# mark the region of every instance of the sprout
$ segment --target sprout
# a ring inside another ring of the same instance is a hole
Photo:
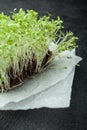
[[[0,14],[0,89],[2,92],[10,89],[14,86],[19,84],[23,81],[26,76],[27,75],[31,75],[39,72],[49,63],[54,59],[56,55],[58,55],[63,51],[67,50],[71,50],[76,47],[77,47],[76,43],[77,37],[73,36],[73,32],[68,32],[65,34],[61,31],[63,28],[62,23],[63,23],[59,16],[58,18],[57,16],[57,20],[50,19],[50,16],[44,16],[40,18],[38,18],[38,14],[36,11],[32,10],[27,10],[26,12],[22,9],[20,9],[17,13],[14,11],[11,18],[3,13]],[[52,50],[51,44],[52,46],[56,45],[55,50],[53,48],[53,52],[48,48],[51,48]]]

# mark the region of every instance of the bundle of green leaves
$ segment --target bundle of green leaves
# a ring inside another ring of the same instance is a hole
[[[33,10],[27,10],[26,12],[22,9],[21,9],[16,13],[17,12],[13,12],[12,17],[8,16],[3,13],[0,14],[0,89],[3,93],[3,91],[11,89],[12,85],[11,80],[16,82],[16,80],[13,80],[18,78],[21,83],[22,81],[22,80],[21,76],[25,73],[24,71],[28,72],[32,71],[32,67],[34,64],[32,63],[35,63],[35,69],[34,67],[33,73],[37,73],[41,71],[44,67],[54,59],[56,55],[58,55],[63,51],[67,50],[71,50],[77,46],[76,43],[76,41],[78,38],[74,36],[72,32],[67,32],[65,35],[62,31],[63,27],[62,24],[62,20],[60,20],[60,17],[57,17],[57,20],[54,20],[49,17],[51,16],[44,16],[39,18],[37,12]],[[14,85],[18,83],[14,83],[13,85],[16,86]],[[44,61],[45,58],[45,63]],[[47,61],[46,59],[47,57]]]

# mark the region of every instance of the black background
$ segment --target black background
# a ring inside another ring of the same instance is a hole
[[[20,9],[19,8],[29,9],[33,9],[39,12],[41,14],[39,15],[44,15],[48,13],[48,12],[51,13],[53,18],[55,18],[59,15],[64,22],[65,30],[70,30],[74,32],[79,38],[78,43],[79,47],[76,51],[78,55],[82,57],[83,59],[80,63],[80,67],[76,67],[76,71],[72,88],[72,98],[70,106],[70,108],[58,109],[52,109],[44,108],[31,110],[23,111],[0,111],[0,130],[87,130],[87,5],[86,0],[0,0],[0,12],[4,11],[7,14],[11,14],[9,13],[13,11],[14,8]]]

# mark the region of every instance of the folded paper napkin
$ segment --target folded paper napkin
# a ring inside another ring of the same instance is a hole
[[[26,79],[24,83],[21,87],[16,88],[12,90],[7,93],[0,94],[0,110],[19,110],[23,109],[24,110],[38,108],[43,107],[56,108],[60,108],[69,107],[70,104],[72,87],[73,79],[75,70],[75,66],[82,58],[79,57],[75,55],[75,50],[71,51],[66,51],[60,54],[60,56],[55,58],[55,60],[49,65],[45,71],[34,76],[29,79]]]

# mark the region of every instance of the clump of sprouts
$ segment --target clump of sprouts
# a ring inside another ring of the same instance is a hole
[[[76,47],[76,43],[77,37],[73,36],[73,32],[67,32],[65,35],[62,31],[63,25],[62,27],[62,22],[58,16],[56,20],[50,19],[50,16],[45,16],[38,18],[38,14],[36,11],[32,10],[27,10],[26,12],[22,9],[20,9],[17,13],[13,11],[12,18],[11,18],[3,13],[0,14],[0,91],[4,92],[2,91],[8,90],[21,83],[27,75],[31,75],[39,72],[57,55],[63,51],[67,50],[71,50]],[[54,44],[56,48],[55,48],[53,52],[52,47]]]

